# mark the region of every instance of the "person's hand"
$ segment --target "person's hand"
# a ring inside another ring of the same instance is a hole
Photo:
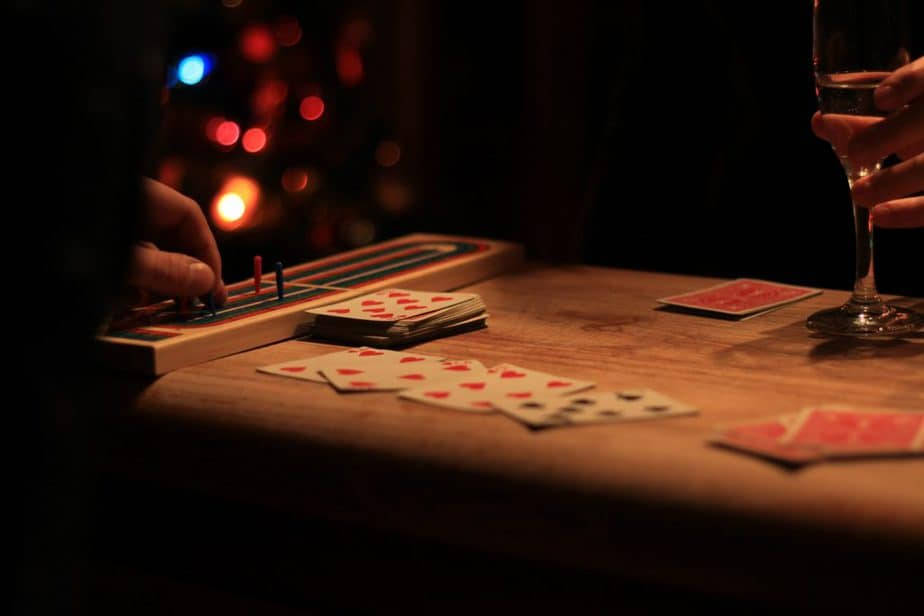
[[[143,184],[142,237],[149,241],[138,242],[132,250],[128,279],[128,283],[143,295],[150,294],[180,298],[202,296],[212,293],[216,306],[225,303],[227,292],[221,276],[221,258],[214,238],[199,206],[191,199],[161,183],[145,178]]]
[[[924,56],[896,70],[880,83],[873,94],[876,107],[891,114],[885,119],[867,117],[816,113],[812,119],[812,128],[816,135],[830,142],[838,154],[845,157],[856,167],[873,167],[878,160],[892,154],[898,155],[902,162],[855,181],[852,186],[853,198],[859,205],[870,208],[874,224],[881,227],[924,227],[924,196],[914,194],[924,191]]]

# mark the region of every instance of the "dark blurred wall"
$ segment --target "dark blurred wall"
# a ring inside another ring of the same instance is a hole
[[[828,145],[813,137],[808,122],[816,107],[811,68],[811,3],[744,4],[703,0],[668,4],[626,0],[622,2],[518,3],[408,3],[404,9],[420,11],[423,36],[415,52],[422,80],[421,155],[425,160],[420,225],[444,231],[494,235],[525,241],[533,257],[582,260],[603,265],[724,276],[748,276],[848,289],[853,277],[853,229],[846,180]],[[877,252],[880,287],[884,292],[924,295],[924,230],[878,232]]]

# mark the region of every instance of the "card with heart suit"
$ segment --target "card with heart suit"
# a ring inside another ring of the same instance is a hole
[[[487,413],[495,411],[495,401],[502,399],[519,400],[569,394],[594,387],[594,382],[582,381],[531,370],[510,364],[502,364],[491,368],[481,379],[464,379],[451,383],[443,383],[436,386],[420,387],[403,391],[399,397],[462,411]]]
[[[504,413],[533,428],[650,420],[671,417],[695,415],[699,412],[696,407],[676,400],[649,389],[631,389],[615,392],[591,392],[563,397],[546,397],[524,400],[501,398],[492,400],[496,407]]]
[[[316,317],[327,317],[384,323],[394,322],[436,310],[442,310],[476,298],[477,294],[465,293],[439,293],[398,289],[387,289],[382,291],[307,311],[307,313]]]
[[[727,425],[718,426],[715,433],[707,441],[714,444],[795,465],[804,464],[822,459],[822,452],[816,446],[784,444],[779,441],[795,424],[800,416],[796,413],[773,417],[753,420]]]
[[[327,384],[328,380],[319,373],[320,369],[326,367],[349,367],[362,369],[372,367],[409,367],[423,363],[441,361],[443,357],[407,352],[401,352],[363,347],[359,347],[322,355],[268,365],[257,368],[259,372]]]
[[[386,364],[365,366],[350,362],[328,365],[320,368],[321,373],[339,392],[370,391],[397,391],[426,384],[430,386],[442,386],[459,381],[484,378],[487,372],[483,364],[475,360],[447,360],[424,362],[412,364]]]
[[[779,439],[784,445],[813,447],[818,449],[825,458],[850,457],[868,455],[924,455],[924,412],[911,412],[876,410],[860,410],[838,405],[826,405],[804,409],[786,434]]]
[[[735,316],[743,316],[788,304],[820,294],[822,290],[752,279],[742,278],[696,291],[657,299],[659,303]]]

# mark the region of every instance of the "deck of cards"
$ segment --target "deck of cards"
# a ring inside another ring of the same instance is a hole
[[[458,411],[477,413],[500,412],[532,429],[647,420],[694,415],[699,411],[693,406],[648,389],[632,389],[610,392],[588,392],[595,383],[546,373],[506,363],[487,368],[475,359],[451,359],[430,355],[368,347],[361,347],[300,360],[290,361],[257,368],[260,372],[328,384],[341,393],[364,392],[397,392],[400,398]]]
[[[875,410],[860,410],[840,405],[824,405],[805,408],[802,412],[718,427],[714,435],[708,439],[711,443],[793,465],[802,465],[828,459],[903,455],[924,455],[924,412],[910,412]]]
[[[417,291],[402,289],[388,289],[371,294],[306,311],[307,319],[299,331],[313,337],[385,348],[408,345],[423,340],[485,327],[487,316],[485,305],[478,295],[470,293],[444,293]]]
[[[789,285],[748,278],[742,278],[699,290],[655,300],[659,303],[697,313],[737,320],[741,320],[761,315],[781,307],[823,293],[818,289]]]

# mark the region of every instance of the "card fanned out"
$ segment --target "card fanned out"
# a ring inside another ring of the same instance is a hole
[[[483,302],[478,295],[469,293],[439,293],[397,289],[387,289],[372,294],[307,311],[307,319],[300,331],[314,337],[387,348],[484,327],[488,316]]]

